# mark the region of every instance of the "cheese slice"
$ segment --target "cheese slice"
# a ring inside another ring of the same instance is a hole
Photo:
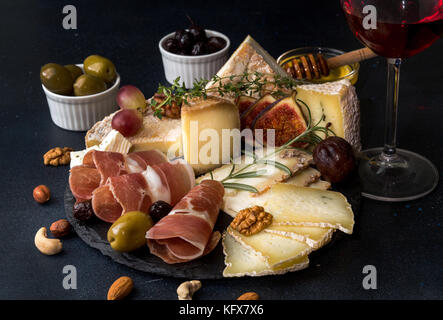
[[[225,64],[216,74],[221,78],[225,78],[222,83],[230,82],[228,81],[236,82],[238,78],[229,78],[230,76],[243,75],[245,72],[251,74],[251,80],[254,79],[254,72],[261,72],[266,78],[271,79],[276,75],[285,76],[289,76],[270,54],[257,43],[249,34],[231,56]],[[208,89],[216,87],[220,84],[209,82],[206,88]],[[256,92],[247,93],[246,94],[258,98],[261,94]],[[235,101],[235,95],[226,95],[223,97],[232,100],[230,101]],[[270,89],[268,86],[266,89]]]
[[[352,235],[354,223],[354,217],[351,206],[340,192],[327,191],[311,188],[302,187],[286,184],[277,184],[271,187],[271,194],[264,206],[267,211],[273,215],[273,222],[278,224],[289,225],[313,226],[335,228]]]
[[[173,119],[165,117],[161,119],[155,117],[152,110],[147,109],[143,117],[143,127],[136,135],[126,138],[132,145],[130,152],[157,149],[166,154],[168,154],[168,158],[174,158],[182,155],[181,144],[181,124],[180,119]],[[89,147],[100,144],[104,139],[108,133],[112,131],[111,123],[114,113],[106,117],[102,120],[96,123],[86,134],[85,139],[86,147]]]
[[[331,183],[327,181],[321,180],[317,180],[319,181],[314,182],[309,185],[310,188],[313,188],[323,190],[327,190],[331,188]]]
[[[260,232],[247,237],[228,226],[227,232],[240,243],[247,248],[258,252],[265,260],[268,266],[272,268],[277,268],[284,264],[307,255],[312,251],[311,247],[305,243],[294,239],[267,232]]]
[[[265,229],[264,228],[264,232],[272,233],[291,238],[305,243],[314,249],[318,249],[330,241],[335,230],[336,229],[331,228],[311,227],[298,226],[288,225],[278,225],[274,223]]]
[[[274,184],[288,179],[290,175],[284,171],[271,164],[263,163],[249,164],[253,163],[253,158],[249,155],[244,155],[239,159],[235,159],[235,169],[234,173],[241,169],[247,165],[250,165],[244,172],[262,171],[264,173],[257,177],[249,178],[230,179],[225,182],[232,183],[237,183],[246,184],[254,187],[258,190],[258,194],[249,192],[247,193],[253,197],[258,197],[259,195],[267,190]],[[291,172],[292,175],[303,170],[313,163],[312,155],[296,149],[286,149],[266,159],[275,161],[285,165]],[[198,178],[197,181],[198,183],[206,179],[212,179],[220,181],[227,177],[231,171],[232,167],[232,164],[228,164],[212,171],[212,172]],[[235,189],[225,189],[225,196],[233,196],[242,192]],[[261,155],[257,157],[263,159],[267,154],[271,154],[271,150],[265,148],[260,151]]]
[[[307,255],[302,257],[290,260],[275,268],[270,268],[262,255],[255,251],[247,248],[234,239],[231,235],[225,232],[223,235],[222,245],[225,256],[225,264],[226,266],[223,272],[224,277],[258,276],[285,274],[284,273],[296,271],[306,268],[309,264],[309,260]]]
[[[235,151],[239,154],[241,146],[240,139],[234,146],[234,140],[232,134],[239,133],[240,123],[238,109],[236,105],[226,100],[215,97],[207,97],[207,99],[198,99],[189,102],[191,105],[184,105],[181,109],[182,142],[184,158],[192,167],[197,175],[204,173],[221,166],[225,162],[229,162],[233,156],[234,148],[239,149]]]
[[[127,140],[121,133],[116,130],[113,129],[108,133],[100,144],[98,148],[102,151],[118,152],[123,154],[127,154],[132,146],[132,143]]]
[[[296,87],[297,94],[296,99],[302,100],[309,108],[312,120],[311,124],[318,124],[324,127],[327,123],[331,123],[330,128],[336,135],[345,139],[357,150],[361,150],[360,133],[360,113],[359,102],[355,89],[347,79],[338,81],[319,84],[311,84],[301,85]],[[308,111],[302,103],[298,102],[307,118],[308,118]],[[324,137],[325,133],[317,133]]]
[[[100,150],[99,145],[94,145],[94,146],[87,148],[83,150],[78,151],[74,151],[70,152],[70,159],[71,157],[70,164],[70,168],[72,168],[76,166],[81,165],[83,164],[83,160],[86,153],[92,150]]]
[[[312,167],[309,167],[304,170],[298,172],[285,181],[285,183],[303,187],[306,187],[319,180],[321,176],[320,172]]]

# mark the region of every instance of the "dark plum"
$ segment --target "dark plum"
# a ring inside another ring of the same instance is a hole
[[[149,214],[155,223],[159,221],[164,217],[167,216],[172,209],[173,207],[168,203],[164,201],[160,200],[158,200],[152,204],[149,210]]]

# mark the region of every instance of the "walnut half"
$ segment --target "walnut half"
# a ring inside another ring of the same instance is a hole
[[[60,148],[61,147],[51,148],[48,152],[46,152],[43,157],[45,166],[46,165],[58,166],[61,165],[66,165],[70,163],[70,152],[74,150],[68,147]]]
[[[271,214],[265,211],[263,207],[259,206],[252,206],[254,207],[247,208],[240,211],[231,223],[230,226],[242,234],[248,236],[255,234],[261,231],[271,224],[273,218]]]

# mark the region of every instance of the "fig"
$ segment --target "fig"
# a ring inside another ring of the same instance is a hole
[[[241,129],[248,128],[252,128],[252,127],[254,120],[258,114],[268,106],[275,102],[276,100],[272,95],[268,94],[261,98],[252,105],[245,111],[241,114]]]
[[[308,127],[303,114],[298,105],[295,101],[294,96],[291,96],[281,99],[266,107],[260,112],[254,120],[252,127],[254,129],[263,129],[263,142],[267,144],[267,129],[275,129],[275,146],[280,146],[282,145],[306,131]],[[303,148],[307,146],[307,143],[303,142],[297,142],[292,144],[293,147]]]
[[[316,166],[325,180],[334,183],[344,181],[349,174],[353,171],[356,165],[356,161],[352,146],[344,139],[340,137],[334,136],[333,137],[329,137],[319,143],[315,148],[313,152],[313,158]]]
[[[249,96],[239,96],[236,101],[236,104],[238,108],[240,116],[244,111],[245,111],[258,100],[254,98]]]

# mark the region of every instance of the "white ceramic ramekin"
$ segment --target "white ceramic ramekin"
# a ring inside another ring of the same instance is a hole
[[[113,112],[118,108],[116,101],[116,97],[119,89],[120,81],[120,77],[118,73],[115,82],[111,87],[104,91],[93,95],[83,96],[67,96],[56,94],[50,91],[43,85],[42,86],[46,96],[52,120],[56,125],[64,129],[75,131],[85,131],[90,129],[94,124]],[[82,68],[82,63],[77,65]]]
[[[186,88],[191,88],[193,84],[194,80],[206,79],[210,80],[224,64],[227,60],[230,46],[230,40],[222,33],[210,30],[205,30],[208,37],[216,36],[222,38],[226,41],[226,46],[221,50],[211,54],[196,56],[188,56],[180,55],[169,52],[163,48],[164,41],[175,34],[171,33],[162,38],[159,43],[159,47],[162,57],[165,75],[168,82],[172,84],[177,77],[180,77],[180,81],[185,83]]]

